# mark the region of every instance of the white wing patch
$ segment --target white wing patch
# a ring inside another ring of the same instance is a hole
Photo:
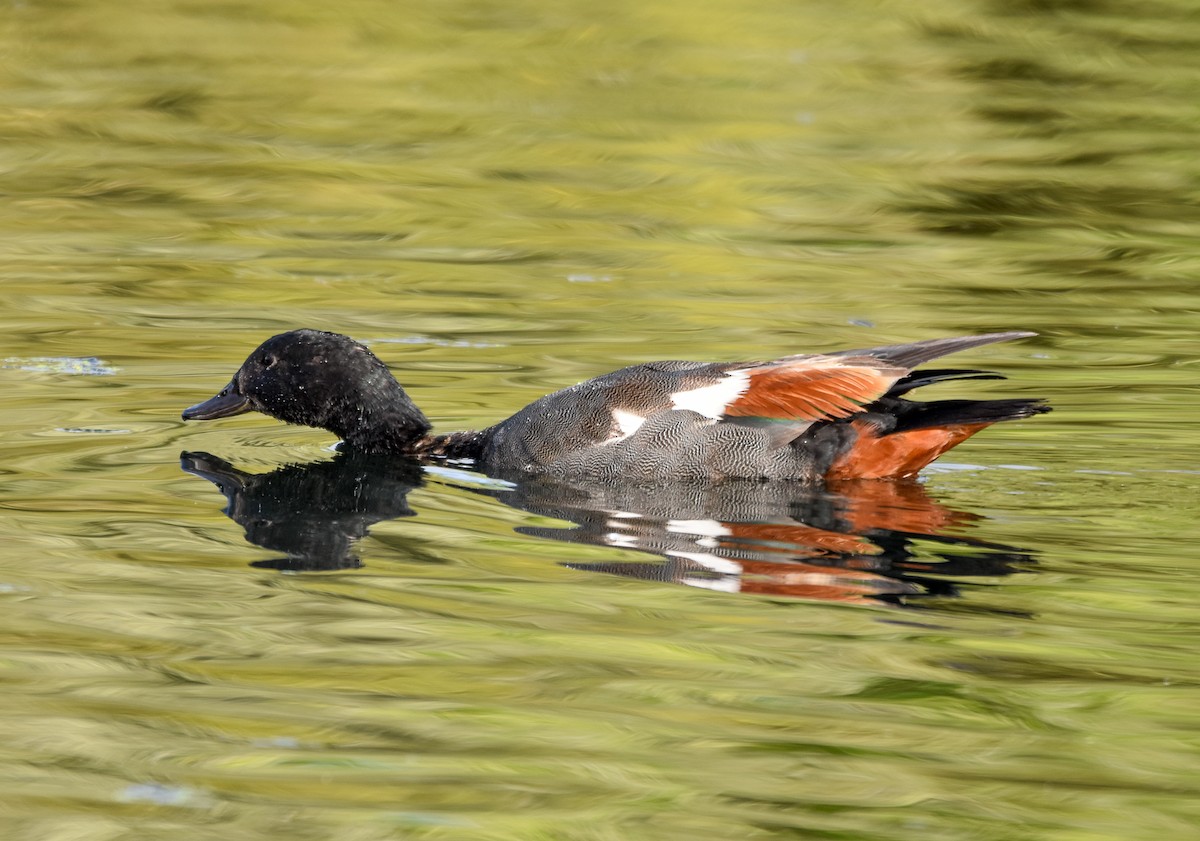
[[[744,393],[750,387],[750,376],[746,370],[734,370],[726,373],[725,377],[713,385],[705,386],[685,391],[676,392],[670,395],[673,408],[693,411],[712,420],[717,420],[723,416],[727,406]]]
[[[615,407],[612,412],[614,432],[602,443],[606,445],[616,443],[624,440],[634,435],[646,421],[645,417]]]

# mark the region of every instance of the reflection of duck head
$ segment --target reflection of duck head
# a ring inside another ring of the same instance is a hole
[[[572,526],[522,526],[518,532],[546,539],[634,550],[658,557],[655,561],[619,560],[591,564],[567,563],[571,567],[743,593],[857,602],[909,602],[923,594],[954,594],[954,576],[1000,576],[1033,559],[1025,551],[960,536],[963,529],[980,516],[949,509],[930,498],[922,486],[909,482],[850,482],[822,489],[795,482],[678,483],[653,489],[636,485],[565,483],[543,478],[501,488],[470,486],[473,491],[537,515],[567,521]],[[347,452],[329,461],[287,466],[265,474],[249,474],[207,453],[184,453],[182,469],[215,483],[228,499],[227,514],[245,528],[248,541],[286,553],[287,559],[260,562],[255,565],[295,570],[336,569],[360,565],[352,546],[378,521],[414,515],[406,495],[423,482],[419,466],[411,460]]]
[[[225,513],[245,529],[247,541],[287,554],[285,559],[256,562],[255,566],[294,570],[331,570],[361,565],[352,547],[376,522],[415,515],[407,502],[407,494],[423,482],[420,467],[409,459],[370,457],[359,454],[340,454],[331,461],[285,466],[267,473],[254,474],[239,470],[224,460],[204,452],[181,453],[181,469],[214,483],[229,501]]]

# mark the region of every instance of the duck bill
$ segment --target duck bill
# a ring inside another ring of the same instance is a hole
[[[183,420],[208,420],[229,417],[251,411],[249,401],[246,397],[239,393],[235,382],[231,382],[215,396],[203,402],[185,409],[182,414]]]

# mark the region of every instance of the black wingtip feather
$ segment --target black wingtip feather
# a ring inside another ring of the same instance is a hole
[[[887,397],[898,397],[915,389],[939,382],[954,380],[1004,380],[1005,376],[996,372],[974,369],[922,369],[906,376],[897,381],[887,393]]]

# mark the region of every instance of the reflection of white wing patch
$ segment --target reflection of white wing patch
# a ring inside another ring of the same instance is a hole
[[[645,422],[646,418],[637,414],[620,409],[612,409],[614,430],[603,443],[610,444],[625,440],[633,435]]]
[[[741,590],[741,581],[742,565],[736,561],[709,554],[682,552],[669,552],[668,556],[693,562],[701,568],[717,574],[713,577],[706,577],[685,572],[676,578],[677,582],[690,586],[724,592],[735,593]]]
[[[726,525],[714,520],[668,520],[666,524],[666,529],[669,533],[693,536],[696,540],[697,545],[707,548],[716,548],[719,544],[716,538],[732,535],[732,531]]]
[[[673,408],[693,411],[713,420],[721,418],[725,413],[726,407],[744,393],[750,387],[750,377],[747,371],[735,370],[729,372],[715,384],[670,394]]]

